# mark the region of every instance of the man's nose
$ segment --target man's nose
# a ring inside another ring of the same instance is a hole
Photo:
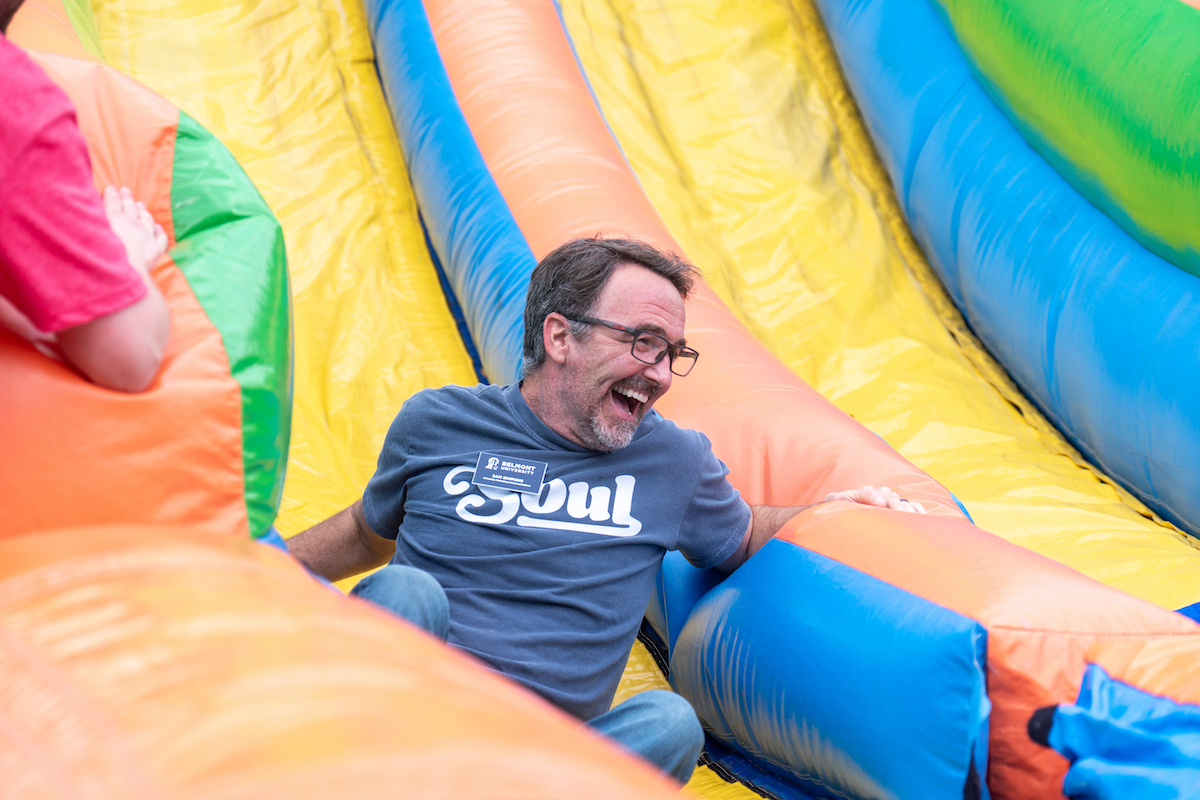
[[[663,390],[669,387],[673,374],[670,369],[670,361],[669,356],[665,356],[655,364],[647,364],[643,372],[644,376],[660,384]]]

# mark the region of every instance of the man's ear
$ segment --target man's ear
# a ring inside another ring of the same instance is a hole
[[[571,337],[570,322],[562,315],[556,312],[552,312],[546,316],[543,322],[543,338],[547,358],[559,364],[565,363]]]

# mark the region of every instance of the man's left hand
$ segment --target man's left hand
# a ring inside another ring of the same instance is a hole
[[[869,485],[852,490],[828,493],[824,502],[843,500],[851,502],[913,513],[926,514],[926,509],[918,502],[906,500],[886,486],[878,488]]]

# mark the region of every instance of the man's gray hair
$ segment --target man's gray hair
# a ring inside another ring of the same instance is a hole
[[[544,320],[551,313],[557,312],[567,317],[590,315],[605,285],[617,266],[627,263],[643,267],[669,280],[683,299],[687,299],[699,274],[697,269],[674,253],[664,252],[648,244],[635,240],[595,237],[571,240],[544,257],[532,273],[524,315],[524,373],[528,375],[541,367],[546,357],[543,329]],[[588,325],[571,322],[571,332],[576,338],[583,339],[591,332]]]

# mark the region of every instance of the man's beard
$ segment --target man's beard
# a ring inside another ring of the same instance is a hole
[[[588,440],[584,443],[590,448],[604,452],[611,452],[624,448],[630,443],[649,408],[643,408],[640,416],[635,420],[619,420],[613,423],[604,422],[600,413],[601,403],[610,402],[609,396],[591,407],[583,422],[581,435]],[[658,384],[639,378],[631,378],[617,383],[628,388],[645,393],[652,399],[657,393],[659,388]]]
[[[594,413],[588,416],[584,422],[585,434],[589,440],[585,443],[590,448],[604,452],[611,452],[624,448],[630,443],[641,421],[620,421],[611,425],[607,425],[599,419],[598,414]]]

